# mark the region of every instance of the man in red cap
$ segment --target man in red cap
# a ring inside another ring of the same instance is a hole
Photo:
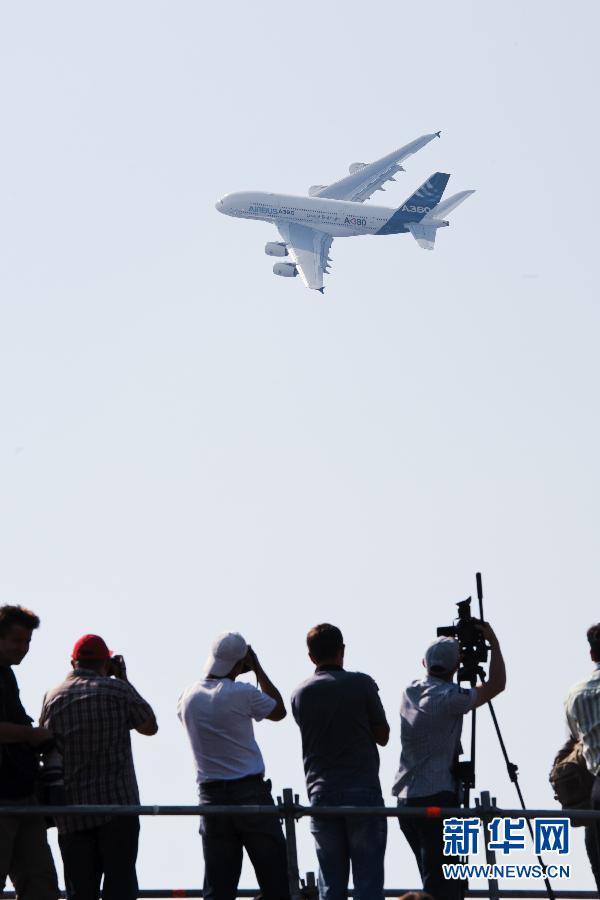
[[[130,805],[140,804],[131,749],[130,732],[133,728],[143,735],[154,735],[158,728],[153,710],[128,681],[124,660],[112,655],[103,639],[97,635],[88,634],[78,640],[72,651],[72,671],[62,684],[48,692],[44,699],[40,721],[52,734],[63,757],[66,803],[71,804],[107,804]],[[98,900],[103,875],[103,900],[135,900],[138,895],[136,870],[139,830],[139,818],[131,816],[94,815],[56,817],[68,896],[78,900]]]

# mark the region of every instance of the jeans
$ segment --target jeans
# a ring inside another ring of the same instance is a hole
[[[252,864],[260,887],[262,900],[290,900],[285,839],[280,822],[276,816],[233,814],[229,816],[207,816],[201,818],[200,832],[202,836],[205,866],[204,885],[204,897],[208,900],[235,900],[242,866],[243,852],[244,847]],[[274,805],[271,793],[271,783],[258,775],[231,781],[212,782],[200,785],[200,803],[220,805]]]
[[[442,863],[458,863],[458,857],[443,856],[443,819],[433,819],[401,818],[400,827],[415,856],[421,877],[424,891],[431,895],[435,900],[460,900],[463,895],[463,884],[459,881],[443,879]],[[458,806],[458,800],[453,792],[448,791],[421,798],[411,798],[397,802],[400,807],[418,807],[429,806],[452,807]]]
[[[134,816],[118,816],[103,824],[89,829],[59,834],[59,844],[63,861],[67,900],[98,900],[100,893],[100,883],[104,874],[102,891],[104,900],[135,900],[138,896],[138,885],[136,871],[139,831],[139,819]]]
[[[387,819],[383,816],[351,816],[346,817],[312,817],[311,828],[315,841],[319,867],[319,900],[346,900],[351,865],[356,900],[383,900],[384,878],[384,857],[387,839]],[[380,790],[358,789],[333,791],[321,790],[311,796],[311,805],[315,807],[347,805],[362,806],[384,806]]]
[[[585,828],[585,845],[598,891],[600,895],[600,820],[589,824]],[[596,775],[592,788],[591,803],[592,809],[600,810],[600,775]]]
[[[47,840],[46,825],[42,816],[5,816],[1,814],[2,803],[0,805],[0,895],[3,896],[7,875],[11,879],[20,900],[58,900],[59,890],[55,867]],[[5,804],[16,805],[35,804],[39,801],[35,798],[28,798],[21,800],[10,801],[4,800]]]

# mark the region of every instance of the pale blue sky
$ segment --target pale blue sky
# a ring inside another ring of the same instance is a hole
[[[177,695],[197,676],[213,635],[227,627],[243,631],[286,696],[309,672],[303,636],[316,621],[335,621],[346,635],[348,665],[375,676],[393,728],[390,744],[382,753],[381,780],[388,801],[399,750],[397,711],[402,687],[420,672],[421,651],[483,571],[487,608],[506,652],[510,686],[496,706],[530,806],[553,805],[546,774],[563,736],[563,697],[589,671],[584,628],[599,617],[598,338],[596,219],[598,210],[597,39],[600,16],[595,3],[360,3],[36,2],[0,7],[0,423],[0,600],[33,606],[44,622],[18,675],[28,710],[37,715],[44,691],[63,677],[75,638],[97,630],[128,659],[132,680],[157,709],[161,732],[154,739],[135,738],[137,769],[144,802],[193,803],[195,795],[191,755],[174,711]],[[422,252],[409,236],[334,241],[325,297],[273,276],[263,246],[275,229],[219,216],[213,203],[226,192],[253,188],[294,193],[342,177],[353,160],[370,160],[437,128],[443,137],[409,160],[398,184],[379,197],[396,206],[436,169],[453,173],[448,190],[477,189],[438,238],[435,253]],[[145,821],[138,868],[142,887],[200,884],[203,860],[195,821]],[[303,787],[299,737],[292,718],[256,728],[275,789]],[[481,717],[479,782],[508,807],[517,803],[484,713]],[[416,884],[415,865],[395,823],[390,823],[387,884]],[[592,887],[580,831],[576,833],[573,887]],[[312,843],[305,822],[299,828],[302,869],[315,867]]]

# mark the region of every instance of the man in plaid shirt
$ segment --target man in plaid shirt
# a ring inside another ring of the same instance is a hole
[[[105,642],[98,635],[85,635],[75,645],[72,655],[72,670],[63,683],[48,692],[44,699],[40,723],[51,732],[63,757],[66,800],[67,804],[140,804],[131,748],[130,729],[145,735],[154,735],[158,729],[153,710],[127,680],[124,662],[121,657],[112,657]],[[138,817],[105,815],[56,817],[68,896],[74,900],[98,900],[103,875],[103,900],[135,900],[138,895],[136,870],[139,830]]]
[[[594,777],[591,796],[591,809],[600,810],[600,623],[591,626],[587,632],[590,656],[595,668],[589,677],[572,688],[565,703],[565,707],[568,727],[573,738],[582,744],[584,758],[588,769]],[[585,844],[596,884],[600,893],[600,819],[588,823],[585,828]]]

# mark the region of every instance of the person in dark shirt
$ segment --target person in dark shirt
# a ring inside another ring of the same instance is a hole
[[[321,624],[311,629],[307,635],[308,655],[316,667],[314,674],[297,688],[292,697],[292,712],[301,732],[307,791],[312,806],[337,805],[383,806],[379,775],[379,756],[377,745],[386,746],[390,731],[375,681],[370,676],[357,672],[348,672],[343,667],[345,649],[341,631],[333,625]],[[319,865],[319,897],[323,900],[346,900],[351,863],[356,900],[383,900],[384,858],[387,835],[386,817],[335,817],[314,817],[311,821]]]
[[[46,835],[46,824],[42,816],[9,816],[1,814],[1,807],[34,804],[38,802],[34,795],[38,773],[39,748],[52,739],[47,728],[34,728],[20,701],[18,686],[12,667],[20,664],[28,652],[33,630],[39,626],[39,617],[20,606],[3,605],[0,609],[0,894],[4,889],[8,875],[11,879],[20,900],[56,900],[59,896],[56,872]]]

